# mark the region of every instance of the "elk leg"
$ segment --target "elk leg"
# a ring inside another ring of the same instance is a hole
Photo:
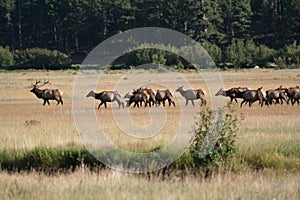
[[[294,105],[295,101],[296,100],[292,99],[291,100],[292,105]]]
[[[46,100],[48,105],[50,106],[50,104],[49,100]]]
[[[194,100],[191,100],[193,107],[194,105]]]
[[[234,97],[235,102],[238,103],[237,99]]]
[[[186,107],[188,104],[188,99],[186,99]]]
[[[254,102],[250,101],[247,103],[249,103],[249,107],[251,107],[252,103]]]
[[[172,101],[173,106],[176,107],[175,104],[175,103],[176,102]]]
[[[243,103],[244,105],[245,100],[244,99],[241,103],[240,107],[242,107]]]
[[[103,103],[102,101],[98,106],[98,111]]]
[[[61,97],[60,100],[60,102],[63,106],[63,101]]]

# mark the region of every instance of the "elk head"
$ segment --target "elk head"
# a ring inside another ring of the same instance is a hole
[[[29,91],[34,93],[34,92],[38,89],[43,86],[47,84],[52,84],[48,81],[50,80],[46,81],[44,79],[44,83],[40,84],[41,83],[40,79],[38,82],[37,79],[35,84],[33,84],[33,88]]]

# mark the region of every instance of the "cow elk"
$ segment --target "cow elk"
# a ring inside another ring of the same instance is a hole
[[[285,93],[285,89],[281,88],[283,87],[281,85],[280,87],[274,90],[267,90],[266,93],[267,102],[270,106],[273,102],[273,100],[275,100],[275,104],[279,104],[279,100],[282,106],[283,103],[283,99],[287,104],[288,102],[288,98],[286,94]]]
[[[45,105],[47,103],[49,106],[50,104],[49,100],[56,100],[57,102],[57,106],[60,102],[63,106],[63,101],[62,99],[63,93],[61,90],[57,89],[39,89],[43,86],[47,84],[52,84],[48,82],[50,81],[45,81],[44,79],[44,83],[40,84],[41,82],[36,80],[36,82],[33,86],[33,88],[29,91],[35,94],[37,98],[43,99],[44,101],[43,105]]]
[[[244,103],[249,103],[249,107],[251,107],[251,106],[255,101],[259,101],[259,103],[262,107],[263,105],[263,103],[266,102],[268,106],[268,104],[266,100],[266,96],[264,91],[262,91],[262,87],[261,87],[256,90],[248,90],[242,93],[242,99],[243,99],[240,106],[241,108]]]
[[[143,101],[145,105],[146,108],[147,106],[147,95],[142,93],[131,94],[127,93],[124,97],[124,98],[128,98],[129,99],[128,102],[127,106],[129,107],[132,103],[134,103],[134,107],[138,107],[142,106]]]
[[[150,107],[152,107],[150,106],[156,104],[155,95],[152,89],[150,88],[139,88],[136,90],[134,90],[133,95],[138,94],[144,94],[146,96],[147,100],[146,104],[150,105],[148,106]]]
[[[214,95],[217,96],[221,96],[230,97],[230,98],[231,103],[234,99],[237,104],[237,98],[242,98],[242,94],[246,91],[250,89],[246,87],[235,87],[233,88],[232,88],[228,90],[221,89]]]
[[[186,100],[186,106],[188,105],[188,101],[191,101],[193,106],[194,106],[194,100],[200,99],[201,101],[201,106],[204,105],[206,105],[206,100],[204,98],[204,91],[200,89],[194,90],[183,90],[183,86],[181,86],[176,89],[176,92],[179,92]]]
[[[96,99],[100,100],[100,104],[98,106],[98,110],[100,109],[101,105],[105,104],[104,105],[106,109],[107,107],[107,102],[112,102],[117,101],[119,108],[120,108],[122,104],[123,109],[124,107],[124,101],[120,94],[116,91],[103,91],[99,93],[95,93],[94,91],[90,91],[86,96],[87,97],[94,97]]]
[[[169,103],[169,107],[173,104],[174,107],[176,107],[175,102],[174,103],[172,92],[171,94],[170,90],[166,89],[167,90],[157,90],[156,94],[155,95],[155,100],[157,105],[161,105],[159,104],[162,103],[164,107],[165,106],[165,102],[167,99]]]
[[[297,101],[298,106],[299,105],[300,95],[300,90],[299,86],[295,86],[297,87],[291,87],[286,89],[285,92],[289,98],[288,102],[290,99],[293,106]]]

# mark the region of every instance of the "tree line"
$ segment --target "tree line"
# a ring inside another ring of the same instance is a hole
[[[99,43],[113,35],[133,28],[154,26],[167,28],[178,31],[187,35],[206,46],[216,59],[218,64],[222,65],[229,63],[239,67],[248,62],[245,53],[238,55],[234,52],[246,46],[256,49],[256,54],[263,50],[267,60],[286,64],[292,60],[285,55],[277,54],[284,49],[292,47],[296,43],[296,49],[293,49],[293,56],[300,54],[299,49],[300,31],[300,0],[169,0],[66,0],[62,1],[54,0],[0,0],[0,46],[9,47],[10,51],[20,51],[30,48],[44,48],[52,50],[57,50],[71,56],[73,62],[79,61],[92,49]],[[259,59],[255,57],[251,61]]]

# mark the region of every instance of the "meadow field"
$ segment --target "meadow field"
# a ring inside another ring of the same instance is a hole
[[[158,177],[153,177],[149,180],[143,176],[119,172],[109,169],[98,171],[91,171],[83,166],[74,172],[60,173],[49,175],[37,171],[28,172],[12,173],[6,170],[0,171],[0,199],[119,199],[262,199],[300,199],[300,107],[296,105],[276,105],[260,107],[256,102],[251,108],[247,106],[240,107],[234,103],[239,121],[238,142],[238,163],[233,170],[222,170],[214,174],[208,179],[187,174],[184,178],[175,176],[163,181]],[[0,73],[0,152],[12,151],[17,152],[25,152],[38,147],[84,147],[73,118],[72,98],[77,71],[6,71]],[[102,107],[96,111],[98,122],[106,133],[108,138],[122,148],[148,150],[167,143],[174,137],[174,131],[178,128],[176,122],[180,113],[184,107],[166,107],[164,111],[168,118],[160,134],[146,141],[124,135],[114,122],[113,112],[125,112],[114,103],[106,109]],[[257,69],[253,70],[229,71],[220,72],[225,89],[238,86],[245,86],[255,89],[261,86],[265,90],[278,88],[279,86],[288,87],[299,85],[300,79],[300,70],[293,71]],[[50,101],[51,105],[42,106],[43,101],[35,97],[30,90],[37,79],[48,80],[52,83],[48,88],[60,88],[64,93],[64,106],[56,105],[56,101]],[[123,90],[119,91],[123,96],[127,92],[132,91],[135,79],[126,79],[122,76],[127,72],[122,71],[106,72],[102,77],[96,89],[99,93],[102,90],[113,90],[116,83],[121,79],[125,82]],[[149,110],[162,108],[146,108],[130,108],[128,111],[133,121],[141,126],[145,126],[150,123]],[[182,76],[186,78],[193,87],[207,89],[204,81],[200,78],[198,72],[182,72]],[[144,82],[142,86],[147,86],[162,90],[161,86],[149,83],[147,78],[143,77]],[[175,95],[175,90],[179,83],[174,80],[172,91]],[[176,104],[183,99],[179,95],[176,99]],[[213,95],[218,91],[212,91],[206,96]],[[193,108],[202,110],[198,104]],[[208,97],[208,107],[212,103]],[[95,110],[99,104],[95,100]]]

